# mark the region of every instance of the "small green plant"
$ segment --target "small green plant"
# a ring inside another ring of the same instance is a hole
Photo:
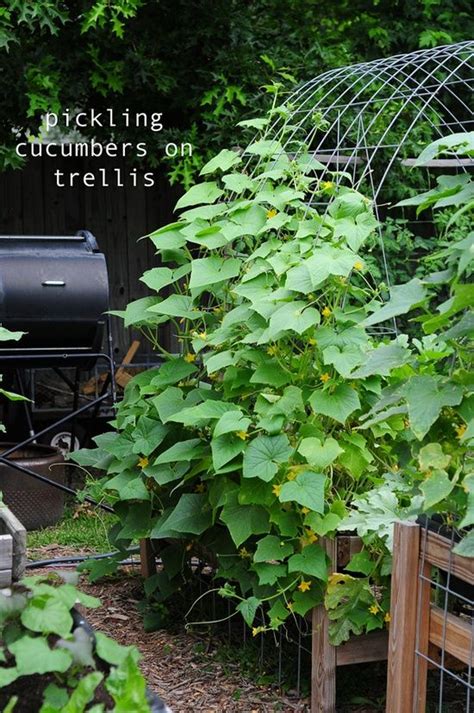
[[[139,654],[134,646],[124,647],[98,631],[94,636],[86,627],[74,625],[78,613],[73,608],[78,604],[84,607],[100,607],[100,600],[80,592],[68,579],[75,576],[68,573],[66,581],[62,581],[63,573],[45,575],[26,577],[8,593],[0,592],[0,690],[8,711],[23,710],[22,706],[34,706],[41,713],[81,713],[87,709],[99,713],[109,710],[127,712],[148,713],[150,709],[146,695],[146,685],[138,667]]]

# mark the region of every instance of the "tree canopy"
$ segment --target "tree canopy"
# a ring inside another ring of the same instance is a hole
[[[56,0],[7,0],[0,9],[0,86],[2,106],[0,121],[0,162],[3,167],[18,164],[19,158],[14,154],[15,130],[37,133],[41,115],[48,111],[90,107],[137,111],[164,111],[165,130],[151,139],[158,145],[167,140],[191,141],[197,149],[192,158],[173,164],[170,179],[188,184],[192,174],[217,147],[232,146],[236,121],[256,112],[265,97],[261,87],[273,81],[310,78],[330,67],[467,39],[472,33],[473,23],[469,0],[342,0],[334,4],[315,0],[186,0],[73,0],[67,3]],[[141,129],[128,128],[114,132],[116,140],[140,140]],[[153,166],[154,151],[146,160]]]

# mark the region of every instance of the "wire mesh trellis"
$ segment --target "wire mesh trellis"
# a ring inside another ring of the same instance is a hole
[[[364,188],[376,203],[387,178],[397,159],[409,158],[416,146],[421,147],[425,141],[438,139],[452,133],[470,131],[474,121],[469,103],[471,90],[474,80],[474,40],[391,57],[331,70],[300,86],[288,99],[286,106],[291,116],[291,125],[285,125],[287,117],[277,119],[272,126],[271,135],[278,138],[280,132],[284,148],[298,150],[298,143],[302,142],[311,148],[313,155],[326,166],[325,171],[336,183],[346,179],[341,170],[349,169],[354,187],[358,189]],[[318,201],[314,191],[309,201]],[[465,168],[465,162],[459,160],[459,166]]]
[[[456,554],[455,546],[461,537],[455,529],[443,525],[442,520],[435,517],[422,519],[420,525],[411,522],[395,524],[393,563],[391,616],[388,670],[387,713],[423,713],[428,710],[432,713],[470,713],[474,707],[474,559]]]
[[[420,553],[420,567],[418,589],[418,605],[421,615],[421,607],[426,606],[422,595],[426,591],[426,599],[432,607],[431,618],[436,619],[438,646],[426,647],[421,626],[422,620],[419,616],[416,638],[415,689],[423,689],[425,684],[422,679],[428,666],[432,669],[431,676],[432,682],[437,689],[433,696],[437,712],[449,710],[449,700],[455,699],[455,711],[463,710],[468,713],[474,709],[474,677],[473,673],[474,649],[474,562],[467,560],[467,570],[471,575],[470,580],[455,575],[455,557],[453,550],[459,538],[455,530],[436,526],[440,536],[444,537],[447,550],[447,560],[445,565],[433,570],[430,561],[429,552],[430,522],[426,520],[421,534]],[[460,659],[449,653],[453,640],[464,635],[467,645],[467,651],[462,652],[460,647]],[[423,711],[423,701],[418,699],[416,713]]]
[[[381,269],[386,285],[391,286],[390,268],[384,244],[383,223],[389,204],[408,194],[400,195],[400,183],[402,179],[406,189],[414,186],[419,190],[429,178],[417,172],[408,172],[405,167],[413,165],[413,160],[428,143],[451,134],[472,131],[474,122],[470,101],[474,77],[474,40],[390,57],[331,70],[301,85],[287,99],[267,133],[275,142],[275,164],[283,154],[295,157],[306,151],[323,166],[317,169],[318,180],[306,194],[307,204],[325,213],[331,203],[320,187],[326,182],[336,187],[350,184],[373,201],[374,215],[379,222],[377,227]],[[443,162],[443,168],[466,172],[474,160],[455,158]],[[374,331],[389,334],[398,333],[395,319],[392,325],[377,326]]]

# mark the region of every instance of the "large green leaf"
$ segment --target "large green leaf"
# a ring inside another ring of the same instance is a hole
[[[315,512],[323,513],[324,509],[324,494],[326,478],[322,473],[318,473],[308,470],[298,474],[296,479],[283,483],[279,497],[280,502],[294,502]]]
[[[234,544],[238,547],[243,543],[251,536],[268,532],[269,526],[269,517],[267,512],[262,506],[246,506],[240,505],[237,499],[237,495],[233,494],[229,498],[220,515],[221,520],[227,525]]]
[[[441,138],[434,141],[424,148],[417,159],[415,165],[419,166],[423,165],[439,155],[444,153],[458,155],[472,155],[474,152],[474,132],[457,132]]]
[[[251,190],[255,187],[252,179],[244,174],[238,173],[232,173],[227,175],[223,176],[222,180],[228,190],[238,194],[242,193],[245,190]]]
[[[239,274],[241,265],[241,261],[236,258],[223,258],[215,255],[210,257],[197,259],[193,260],[189,285],[191,290],[201,291],[205,290],[212,291],[213,287],[223,282],[227,282]]]
[[[240,602],[239,603],[236,608],[242,615],[244,619],[248,626],[252,626],[257,610],[262,603],[260,600],[253,596],[252,596]]]
[[[281,538],[271,535],[267,535],[267,536],[258,541],[256,550],[253,559],[254,562],[266,562],[282,560],[293,554],[294,550],[293,546],[288,542],[282,541]]]
[[[407,283],[390,288],[390,301],[382,307],[378,309],[363,322],[363,326],[368,327],[406,313],[423,302],[427,294],[426,289],[422,283],[418,278],[414,278]]]
[[[71,654],[65,650],[55,649],[51,649],[46,639],[39,637],[22,636],[8,647],[10,651],[15,657],[18,676],[27,676],[52,672],[66,672],[71,665],[73,658]]]
[[[202,315],[198,308],[193,306],[193,301],[191,297],[184,295],[172,294],[164,300],[149,307],[147,311],[150,312],[172,317],[184,318],[192,320],[200,318]]]
[[[193,186],[179,199],[175,207],[176,210],[186,207],[195,205],[216,203],[214,202],[223,195],[224,191],[218,187],[217,182],[204,182]]]
[[[291,379],[291,375],[284,372],[277,361],[268,359],[268,361],[261,363],[255,370],[250,380],[251,383],[266,384],[278,388],[288,383]]]
[[[126,470],[113,477],[106,482],[104,486],[105,490],[116,490],[120,500],[149,500],[150,495],[141,476]]]
[[[272,339],[282,332],[287,331],[293,331],[299,334],[303,334],[309,328],[320,323],[320,315],[318,311],[312,307],[307,307],[307,303],[300,301],[294,301],[285,304],[278,309],[272,315],[270,319],[268,334],[269,339]]]
[[[160,388],[177,383],[182,380],[186,379],[191,374],[196,371],[196,366],[185,361],[184,358],[173,358],[168,361],[164,362],[160,367],[157,375],[152,378],[151,386]]]
[[[247,478],[252,478],[256,477],[269,482],[274,476],[278,470],[278,465],[287,461],[293,452],[293,448],[290,445],[286,436],[282,434],[277,436],[271,436],[261,435],[251,441],[248,446],[245,452],[243,462],[243,476]]]
[[[326,581],[328,576],[328,568],[325,551],[318,544],[310,544],[303,548],[301,553],[292,555],[288,562],[288,572],[300,572],[304,575],[308,575]]]
[[[281,578],[285,577],[287,573],[287,566],[283,564],[274,564],[266,562],[258,563],[253,566],[254,571],[256,572],[259,579],[259,584],[263,586],[268,585],[273,585]]]
[[[158,421],[144,416],[140,416],[137,422],[137,426],[132,432],[131,437],[133,441],[132,452],[137,454],[141,454],[148,457],[160,444],[164,439],[168,432],[168,428]]]
[[[323,350],[323,360],[325,365],[333,365],[337,372],[347,379],[350,375],[351,371],[361,364],[365,359],[364,352],[356,345],[338,346],[332,345]]]
[[[246,153],[267,158],[275,156],[279,157],[284,151],[283,147],[280,142],[275,139],[260,139],[249,145],[246,149]]]
[[[245,505],[264,505],[269,507],[275,502],[275,496],[272,491],[272,487],[270,483],[257,479],[242,479],[238,487],[238,499],[240,504]]]
[[[144,324],[156,324],[165,319],[149,313],[149,308],[157,305],[160,301],[157,296],[149,296],[130,302],[124,311],[114,311],[110,314],[115,314],[123,318],[125,327],[136,326]]]
[[[310,465],[319,469],[323,469],[330,465],[343,451],[336,440],[333,438],[328,438],[322,443],[317,437],[308,437],[301,441],[298,451],[306,460]]]
[[[458,555],[465,557],[474,558],[474,530],[470,530],[463,538],[453,549],[453,552]]]
[[[68,636],[71,632],[73,620],[68,606],[57,598],[47,594],[32,596],[21,615],[21,621],[24,626],[32,631],[47,634],[56,634],[62,637]]]
[[[166,520],[166,527],[171,530],[182,533],[200,535],[211,526],[212,514],[207,502],[207,496],[196,493],[187,493],[182,495],[177,505]],[[153,537],[153,530],[150,536]]]
[[[219,420],[226,412],[238,412],[238,407],[234,404],[212,399],[208,399],[200,404],[186,408],[170,416],[169,420],[175,422],[181,423],[187,426],[192,426],[201,422],[207,423],[213,420]]]
[[[334,247],[329,245],[325,245],[314,250],[313,255],[298,266],[293,268],[288,271],[285,285],[287,289],[307,294],[319,286],[331,275],[337,275],[346,277],[351,271],[356,260],[356,255],[347,249]]]
[[[373,375],[380,375],[387,376],[394,368],[404,365],[410,358],[410,351],[394,341],[388,344],[383,344],[372,350],[366,352],[363,365],[351,372],[350,377],[358,379]]]
[[[433,470],[430,476],[425,479],[420,485],[420,489],[424,496],[424,508],[426,511],[446,498],[450,494],[454,487],[454,482],[451,481],[445,470]]]
[[[206,175],[215,172],[219,170],[224,172],[230,169],[241,161],[240,156],[237,152],[226,149],[222,149],[219,153],[204,165],[200,172],[200,175]]]
[[[133,646],[127,646],[121,645],[113,639],[99,631],[95,631],[96,649],[97,655],[103,660],[110,664],[117,666],[130,654],[138,660],[139,656],[138,650]]]
[[[181,231],[184,227],[183,222],[175,222],[175,223],[164,226],[150,234],[150,238],[158,251],[167,250],[171,250],[183,247],[186,243],[186,240]]]
[[[429,430],[431,426],[437,419],[443,407],[459,405],[463,396],[463,388],[455,383],[446,380],[439,376],[419,375],[409,380],[403,390],[404,395],[407,403],[411,429],[417,438],[421,440]]]
[[[245,450],[245,444],[244,440],[237,436],[232,434],[226,434],[212,439],[211,446],[212,456],[214,469],[218,471],[224,466],[235,458]]]
[[[330,417],[343,424],[347,419],[356,409],[360,408],[360,402],[358,394],[352,387],[347,384],[339,384],[332,392],[328,390],[319,390],[313,393],[309,400],[310,405],[314,412]]]
[[[232,364],[235,360],[234,353],[230,350],[225,350],[225,351],[210,355],[204,359],[205,364],[208,374],[211,374]]]
[[[154,268],[145,272],[140,279],[147,287],[158,292],[164,287],[174,282],[173,271],[166,267],[162,267],[158,268]]]
[[[438,443],[429,443],[421,448],[418,455],[419,465],[421,471],[427,471],[430,469],[445,469],[449,464],[451,460],[451,455],[444,453],[442,446]]]
[[[334,228],[334,237],[343,237],[352,251],[357,252],[369,236],[375,229],[378,225],[378,222],[370,211],[365,211],[354,217],[339,218],[335,223]]]
[[[181,461],[190,461],[203,456],[206,451],[200,439],[189,439],[175,444],[160,454],[155,461],[154,465],[178,462]]]
[[[215,426],[213,433],[214,438],[230,433],[245,433],[251,423],[250,419],[244,416],[242,412],[237,408],[228,411],[221,416]]]

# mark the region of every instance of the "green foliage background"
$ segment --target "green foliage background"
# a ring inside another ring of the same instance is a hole
[[[157,145],[176,137],[177,129],[182,140],[191,140],[197,149],[194,160],[171,166],[170,179],[188,186],[195,172],[216,149],[234,144],[236,122],[248,114],[253,114],[266,99],[260,87],[279,77],[288,80],[290,72],[300,79],[310,78],[327,69],[373,58],[467,39],[472,35],[473,21],[468,0],[397,0],[364,0],[330,3],[317,0],[258,0],[244,3],[237,0],[162,0],[158,2],[143,0],[75,0],[66,3],[59,0],[7,0],[0,9],[0,92],[3,100],[0,121],[0,166],[16,165],[19,160],[11,150],[15,140],[12,128],[37,130],[40,115],[48,109],[86,107],[158,111],[165,111],[168,131],[156,137]],[[127,140],[133,140],[133,131],[126,129]],[[150,164],[154,164],[152,149]]]

